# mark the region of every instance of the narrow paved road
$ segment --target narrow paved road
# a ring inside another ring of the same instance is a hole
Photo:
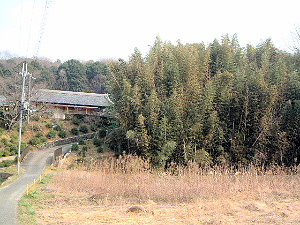
[[[42,174],[44,168],[52,163],[53,153],[58,147],[56,147],[29,153],[25,160],[21,163],[21,167],[25,169],[25,173],[21,175],[19,179],[14,183],[7,187],[0,189],[0,225],[17,225],[17,207],[18,201],[25,192],[27,184],[32,184],[33,180],[38,178],[40,174]],[[61,146],[59,147],[63,147],[63,151],[64,153],[70,150],[72,144],[68,145]]]

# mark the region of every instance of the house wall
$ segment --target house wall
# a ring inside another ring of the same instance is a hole
[[[51,117],[58,119],[65,119],[67,113],[68,114],[77,114],[92,115],[96,115],[101,113],[104,108],[104,107],[100,109],[101,108],[93,108],[73,106],[56,105],[48,104],[36,103],[36,109],[37,111],[41,111],[51,113]]]
[[[64,121],[65,117],[65,112],[61,111],[60,111],[56,110],[58,111],[53,111],[53,117],[56,119],[63,119]]]

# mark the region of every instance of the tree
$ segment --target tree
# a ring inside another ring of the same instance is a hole
[[[88,82],[89,89],[92,90],[97,93],[106,93],[108,92],[107,85],[106,87],[107,80],[110,75],[109,69],[107,65],[105,63],[97,61],[97,62],[86,63],[86,75]]]
[[[74,91],[86,91],[88,90],[87,86],[86,69],[85,65],[84,65],[77,60],[72,59],[67,61],[61,65],[58,69],[58,73],[57,73],[59,84],[58,82],[58,87],[63,90]]]
[[[206,166],[214,164],[247,165],[255,162],[259,165],[284,164],[293,165],[299,163],[299,130],[297,126],[298,122],[292,118],[298,116],[298,102],[300,90],[298,83],[300,62],[296,56],[281,51],[274,47],[271,40],[267,40],[256,47],[249,45],[245,48],[240,47],[236,36],[230,37],[226,34],[220,41],[215,40],[207,47],[203,44],[183,44],[178,42],[176,46],[168,42],[163,42],[160,38],[156,39],[148,54],[143,58],[137,48],[128,61],[120,60],[111,64],[110,68],[112,73],[110,85],[116,117],[118,140],[114,139],[114,145],[120,146],[130,152],[134,152],[150,158],[154,166],[165,167],[171,162],[187,164],[192,160],[202,166]]]

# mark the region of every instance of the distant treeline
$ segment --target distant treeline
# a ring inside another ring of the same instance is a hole
[[[106,93],[107,89],[106,84],[109,73],[108,63],[99,61],[95,62],[82,62],[73,59],[62,63],[59,60],[54,62],[44,59],[37,59],[12,58],[5,60],[0,60],[0,95],[3,95],[9,98],[13,92],[20,96],[21,81],[22,82],[20,73],[22,69],[22,65],[24,62],[28,62],[28,72],[31,73],[35,80],[31,82],[32,86],[36,88],[44,88],[71,91],[78,91],[102,93]],[[28,85],[29,77],[25,85]]]
[[[187,164],[190,160],[202,166],[220,164],[232,165],[236,166],[253,164],[263,166],[274,164],[290,166],[299,165],[300,158],[300,53],[291,54],[277,49],[269,39],[255,47],[249,45],[241,47],[236,38],[226,35],[220,41],[215,40],[210,44],[184,44],[180,42],[176,45],[157,39],[146,56],[142,57],[139,51],[135,50],[128,61],[121,60],[111,63],[110,68],[112,75],[110,85],[111,98],[114,103],[114,110],[116,117],[116,128],[111,135],[110,144],[118,153],[125,151],[131,153],[135,153],[151,160],[153,164],[159,167],[169,166],[172,162]]]

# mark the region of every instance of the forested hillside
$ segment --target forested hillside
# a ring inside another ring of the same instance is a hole
[[[255,47],[248,45],[242,48],[235,37],[224,36],[221,41],[215,40],[210,44],[180,44],[174,45],[168,42],[163,42],[158,37],[146,57],[142,57],[141,53],[136,49],[128,61],[120,60],[111,64],[112,79],[110,83],[111,99],[115,102],[116,128],[111,135],[111,147],[120,153],[125,150],[130,153],[135,153],[150,159],[155,166],[166,166],[173,162],[186,164],[190,161],[194,161],[202,166],[218,164],[239,165],[247,165],[251,164],[260,165],[283,164],[289,166],[298,165],[300,160],[300,76],[299,72],[300,64],[300,55],[288,53],[278,50],[269,39]]]
[[[82,62],[73,59],[62,63],[58,60],[55,62],[45,59],[40,59],[11,58],[0,60],[0,95],[3,95],[9,98],[12,93],[19,95],[22,81],[20,73],[22,69],[23,62],[28,62],[28,71],[35,79],[31,84],[37,88],[43,88],[56,89],[70,91],[80,91],[102,93],[107,92],[106,83],[107,76],[109,76],[109,70],[106,62],[99,61],[95,62]],[[26,84],[28,86],[28,78]]]
[[[12,129],[19,117],[19,109],[21,96],[22,77],[20,73],[22,70],[23,61],[28,63],[28,71],[32,76],[31,83],[28,75],[25,85],[26,101],[28,101],[29,89],[31,89],[31,93],[34,93],[37,89],[42,88],[70,91],[79,91],[101,93],[107,93],[107,89],[106,85],[108,76],[110,75],[107,62],[98,61],[96,62],[82,62],[73,59],[62,63],[58,60],[56,62],[52,62],[46,59],[38,59],[11,58],[0,60],[0,96],[4,96],[7,100],[9,107],[7,111],[0,108],[0,127],[8,129]]]
[[[241,48],[236,37],[230,37],[226,35],[220,41],[216,40],[207,45],[203,43],[185,45],[179,42],[176,45],[157,39],[144,58],[137,49],[128,60],[88,62],[84,63],[73,59],[62,63],[39,59],[29,60],[28,69],[36,79],[31,83],[36,88],[42,88],[103,93],[109,92],[114,103],[112,110],[115,116],[113,120],[108,142],[113,150],[119,155],[124,151],[137,154],[149,159],[157,167],[167,166],[172,162],[186,164],[190,161],[196,162],[201,166],[220,164],[235,165],[270,165],[275,164],[291,166],[300,164],[300,55],[299,51],[293,54],[281,51],[272,44],[270,39],[255,47],[250,45]],[[1,124],[12,126],[18,117],[18,104],[21,82],[20,72],[24,59],[20,58],[0,59],[0,95],[5,95],[12,104],[9,112],[1,111]]]

